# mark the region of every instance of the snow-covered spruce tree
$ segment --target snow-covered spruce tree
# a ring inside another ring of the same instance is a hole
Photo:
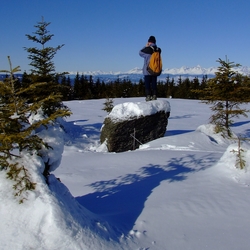
[[[204,89],[200,90],[195,90],[195,92],[198,92],[203,102],[207,104],[212,104],[211,109],[214,112],[210,118],[211,123],[215,124],[215,133],[221,133],[226,136],[231,137],[232,135],[230,127],[233,121],[232,119],[241,115],[247,117],[247,113],[249,110],[242,108],[240,108],[240,104],[246,103],[250,102],[250,81],[249,77],[240,74],[234,69],[240,66],[240,64],[235,64],[232,62],[224,61],[218,58],[218,61],[220,64],[214,78],[208,80],[206,85]]]
[[[38,83],[44,83],[39,87],[37,87],[32,90],[32,92],[28,93],[29,101],[31,103],[43,100],[42,108],[45,114],[50,115],[59,110],[63,113],[62,110],[68,113],[68,108],[62,104],[62,88],[65,87],[57,82],[58,76],[62,76],[67,73],[65,72],[58,74],[55,71],[55,67],[53,59],[56,54],[64,45],[59,45],[56,47],[50,47],[45,45],[50,41],[54,35],[47,30],[47,26],[51,23],[45,22],[42,17],[42,21],[35,25],[36,30],[33,35],[26,34],[27,38],[31,41],[36,43],[40,45],[40,47],[36,47],[24,48],[29,54],[27,58],[31,60],[30,66],[32,66],[31,73],[29,76],[28,83],[30,85]]]
[[[26,87],[20,86],[17,89],[15,82],[18,80],[14,78],[14,74],[20,70],[19,66],[12,69],[10,57],[8,57],[10,68],[10,70],[1,70],[0,72],[4,72],[9,76],[2,82],[0,82],[0,163],[0,170],[6,169],[7,178],[11,179],[15,182],[13,186],[16,196],[21,196],[20,202],[23,202],[25,190],[31,190],[35,189],[36,183],[33,182],[29,173],[29,166],[25,166],[21,163],[22,161],[23,153],[33,155],[35,154],[42,157],[41,153],[45,148],[49,148],[49,145],[42,140],[36,133],[37,130],[42,128],[46,129],[49,124],[54,124],[57,118],[70,115],[69,111],[62,111],[58,110],[54,113],[50,115],[44,115],[43,119],[38,120],[31,122],[29,118],[40,111],[45,99],[30,103],[25,99],[23,93],[31,92],[35,88],[43,85],[43,83],[38,83],[30,85]]]
[[[28,57],[31,61],[30,65],[32,66],[31,73],[28,78],[26,75],[26,83],[31,91],[26,91],[24,96],[28,96],[28,102],[33,104],[39,103],[44,115],[44,120],[49,120],[55,122],[58,117],[62,118],[70,115],[71,113],[68,107],[63,104],[62,100],[63,96],[62,91],[64,86],[58,83],[58,78],[63,76],[67,73],[65,72],[59,74],[55,72],[55,67],[53,59],[56,54],[64,45],[60,45],[56,47],[50,47],[45,45],[51,40],[54,35],[47,30],[47,26],[51,23],[45,22],[42,17],[42,21],[35,25],[36,30],[33,35],[26,35],[28,39],[40,45],[40,48],[35,47],[27,48],[25,46],[25,50],[29,53]],[[45,163],[46,167],[44,173],[45,177],[49,172],[50,168],[49,161]]]
[[[7,177],[15,181],[14,187],[16,197],[20,195],[25,191],[35,189],[36,184],[31,179],[28,170],[29,169],[18,162],[21,158],[21,153],[24,149],[29,151],[34,150],[39,151],[43,146],[47,147],[37,135],[30,135],[34,128],[42,124],[35,124],[30,127],[27,116],[34,107],[27,104],[26,100],[20,97],[21,92],[25,91],[25,89],[19,88],[15,88],[15,83],[17,79],[14,79],[14,73],[21,71],[19,66],[12,69],[10,57],[8,57],[10,68],[10,70],[0,70],[10,75],[3,82],[0,82],[0,142],[1,140],[0,149],[0,168],[7,170]],[[20,202],[24,201],[21,197]]]

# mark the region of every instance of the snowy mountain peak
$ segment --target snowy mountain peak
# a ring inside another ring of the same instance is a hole
[[[189,75],[193,76],[204,75],[214,75],[218,68],[216,67],[203,68],[201,65],[197,65],[193,67],[191,67],[183,66],[179,68],[167,68],[162,71],[162,74],[167,75]],[[80,74],[96,76],[105,75],[111,75],[115,76],[122,75],[142,75],[142,69],[138,67],[136,67],[132,69],[124,72],[125,71],[116,71],[118,72],[111,71],[107,72],[99,70],[95,71],[92,71],[78,72]],[[237,71],[242,74],[246,75],[250,75],[250,67],[246,66],[241,66],[241,67],[234,69]],[[75,75],[77,72],[70,72],[71,75]]]

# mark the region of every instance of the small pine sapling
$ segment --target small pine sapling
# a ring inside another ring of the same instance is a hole
[[[233,150],[230,152],[236,153],[236,165],[235,163],[236,168],[244,169],[245,167],[246,161],[244,159],[244,155],[243,155],[245,151],[244,150],[243,148],[242,150],[241,143],[241,139],[245,139],[243,138],[238,137],[237,140],[238,138],[238,150]]]
[[[113,99],[108,97],[107,97],[105,102],[104,103],[104,108],[101,110],[107,111],[105,112],[110,113],[112,110],[114,106],[113,103]]]

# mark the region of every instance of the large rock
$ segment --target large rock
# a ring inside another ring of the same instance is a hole
[[[100,137],[101,143],[106,143],[109,152],[122,152],[137,149],[140,145],[164,136],[168,123],[168,118],[170,114],[170,107],[169,103],[165,100],[157,100],[144,103],[128,103],[120,104],[114,107],[110,114],[105,118]]]

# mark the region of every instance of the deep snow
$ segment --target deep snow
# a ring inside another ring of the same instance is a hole
[[[211,112],[208,106],[196,100],[168,99],[172,108],[167,131],[164,137],[142,145],[140,149],[122,153],[107,153],[105,145],[99,144],[100,130],[107,113],[103,110],[105,99],[99,100],[72,101],[64,103],[74,112],[64,123],[66,134],[60,126],[52,127],[48,130],[38,133],[53,146],[54,150],[49,153],[50,160],[54,170],[49,178],[49,188],[40,173],[44,167],[41,159],[24,155],[23,163],[30,168],[33,180],[37,183],[36,191],[27,193],[27,200],[22,204],[18,204],[18,200],[13,195],[11,187],[13,183],[5,178],[5,171],[0,171],[0,231],[1,249],[97,249],[118,249],[197,250],[206,249],[221,250],[250,249],[250,240],[249,236],[250,222],[249,214],[250,204],[249,196],[250,188],[249,170],[250,164],[250,147],[248,142],[242,143],[244,158],[246,162],[246,170],[240,170],[235,167],[236,155],[232,150],[237,150],[237,141],[228,140],[213,133],[213,127],[208,123]],[[236,135],[250,137],[249,118],[236,119],[232,129]],[[135,103],[144,103],[144,98],[114,99],[114,104]]]

